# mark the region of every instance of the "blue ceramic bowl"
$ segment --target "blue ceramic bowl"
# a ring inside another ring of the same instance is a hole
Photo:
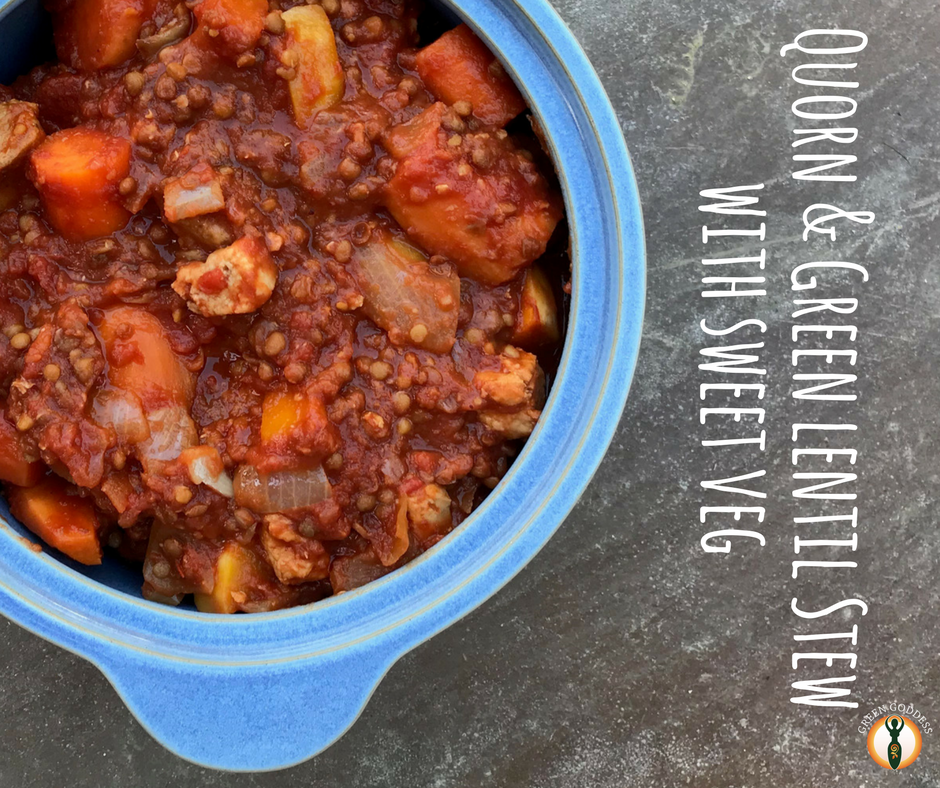
[[[401,570],[358,591],[303,608],[252,616],[215,616],[148,603],[139,596],[140,575],[116,565],[87,569],[49,551],[36,554],[21,539],[25,532],[0,503],[0,612],[29,630],[91,661],[107,676],[137,719],[158,741],[183,758],[209,767],[242,771],[270,770],[296,764],[324,750],[352,725],[383,676],[399,657],[481,604],[523,568],[565,519],[602,459],[622,412],[638,352],[644,303],[645,269],[642,219],[634,177],[616,117],[591,66],[570,32],[545,0],[445,0],[439,5],[468,21],[506,62],[547,132],[564,189],[573,242],[574,272],[569,333],[560,369],[540,424],[504,480],[472,517],[436,547]],[[33,36],[43,37],[38,0],[0,2],[0,78],[8,80],[31,64]]]

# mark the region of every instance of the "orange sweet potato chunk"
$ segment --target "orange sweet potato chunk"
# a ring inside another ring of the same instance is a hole
[[[464,24],[444,34],[435,42],[421,50],[417,56],[417,71],[424,82],[435,96],[451,105],[467,100],[473,107],[473,114],[487,125],[502,127],[526,109],[525,100],[499,62],[482,41]]]
[[[11,513],[31,531],[49,545],[82,564],[96,565],[102,562],[102,551],[99,536],[100,524],[92,501],[72,493],[65,482],[55,477],[51,477],[34,486],[27,488],[13,487],[8,493]]]
[[[128,141],[89,128],[79,127],[52,134],[31,153],[29,175],[40,194],[49,221],[59,233],[73,240],[86,240],[111,234],[123,227],[131,215],[120,202],[119,184],[129,174],[131,146]]]
[[[153,14],[157,0],[76,0],[56,30],[56,43],[60,59],[71,64],[75,69],[90,71],[116,66],[131,58],[136,52],[136,43],[143,25]]]
[[[193,377],[170,346],[164,327],[159,318],[143,309],[122,305],[105,311],[98,329],[104,342],[108,364],[108,378],[111,385],[120,390],[132,392],[140,398],[146,412],[168,405],[188,406],[191,401],[194,387]]]
[[[27,460],[18,442],[16,428],[0,415],[0,479],[22,487],[28,487],[37,484],[44,474],[44,465],[40,462]]]
[[[492,285],[505,283],[543,254],[562,215],[561,202],[524,152],[517,150],[505,132],[452,135],[439,126],[445,116],[442,104],[433,105],[407,124],[389,131],[383,143],[399,164],[384,193],[384,204],[406,233],[429,253],[445,256],[456,264],[461,275]]]

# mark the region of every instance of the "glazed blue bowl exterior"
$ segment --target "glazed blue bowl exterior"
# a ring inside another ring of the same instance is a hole
[[[504,480],[471,518],[436,547],[401,570],[362,589],[307,607],[253,616],[215,616],[148,603],[139,596],[139,576],[116,567],[83,568],[48,550],[36,554],[23,539],[24,531],[0,502],[0,612],[29,630],[91,661],[106,675],[137,719],[158,741],[183,758],[205,766],[236,771],[271,770],[302,762],[328,747],[352,725],[383,676],[400,656],[480,605],[522,569],[565,519],[600,463],[621,416],[637,357],[644,305],[645,265],[642,220],[635,182],[618,121],[589,62],[570,32],[545,0],[446,0],[438,4],[467,21],[502,56],[547,133],[565,194],[573,244],[573,290],[566,349],[541,422]],[[9,80],[29,65],[30,44],[40,17],[38,0],[0,2],[0,76]]]

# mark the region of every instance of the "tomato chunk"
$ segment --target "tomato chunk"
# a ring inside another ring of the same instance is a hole
[[[464,24],[444,34],[435,42],[421,50],[417,56],[417,70],[423,81],[438,98],[451,105],[467,100],[472,106],[474,115],[488,125],[502,127],[526,109],[525,100],[499,62],[482,41]]]
[[[303,127],[321,111],[335,105],[343,98],[345,91],[345,76],[338,57],[335,38],[329,19],[321,6],[303,5],[294,7],[283,13],[282,17],[289,36],[289,43],[285,56],[296,72],[294,77],[288,81],[294,117],[298,125]]]
[[[13,487],[8,493],[11,512],[31,531],[49,545],[82,564],[95,565],[102,563],[102,552],[99,536],[100,525],[92,500],[73,494],[65,482],[55,477],[51,477],[35,486],[27,488]]]
[[[59,132],[50,136],[31,153],[30,177],[40,194],[49,220],[57,231],[73,240],[86,240],[114,233],[126,224],[130,214],[120,202],[119,184],[129,174],[131,146],[128,141],[88,128],[80,127]]]
[[[56,30],[56,46],[60,58],[80,70],[96,70],[116,66],[131,58],[137,52],[136,43],[143,25],[153,14],[156,4],[155,0],[76,0]]]
[[[38,483],[44,474],[44,463],[27,459],[18,442],[16,429],[4,418],[0,417],[0,479],[22,487],[29,487]]]

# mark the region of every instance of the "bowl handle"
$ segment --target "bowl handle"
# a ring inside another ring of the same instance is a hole
[[[233,771],[264,771],[288,767],[313,757],[337,740],[352,725],[394,660],[387,652],[353,647],[305,660],[248,666],[213,666],[122,651],[119,659],[100,661],[99,666],[137,719],[154,738],[179,756],[202,766]]]

